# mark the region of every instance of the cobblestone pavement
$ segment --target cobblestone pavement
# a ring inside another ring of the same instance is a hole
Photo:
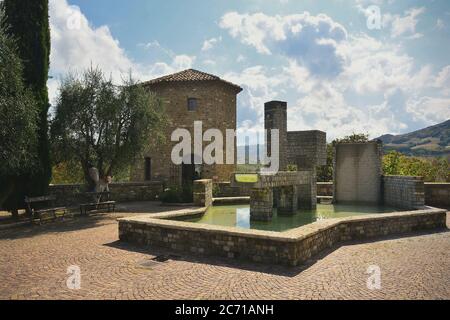
[[[450,231],[428,234],[416,234],[401,238],[385,238],[378,241],[362,243],[350,243],[330,251],[300,268],[292,268],[235,262],[227,260],[185,256],[173,257],[165,262],[148,262],[157,255],[168,254],[150,249],[144,250],[118,242],[117,222],[110,217],[96,218],[92,217],[38,227],[32,227],[0,232],[0,299],[353,299],[450,299]],[[370,291],[367,287],[367,268],[371,265],[378,265],[381,269],[382,289]],[[67,288],[67,267],[77,264],[81,269],[81,290],[71,290]]]

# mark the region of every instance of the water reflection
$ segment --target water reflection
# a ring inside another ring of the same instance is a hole
[[[378,213],[383,213],[397,211],[393,208],[380,206],[356,205],[327,205],[319,204],[316,210],[299,210],[295,215],[282,215],[277,213],[275,208],[273,218],[271,222],[251,221],[250,216],[250,209],[248,205],[230,206],[215,206],[210,208],[202,217],[198,218],[181,219],[181,220],[191,222],[215,225],[235,227],[246,229],[252,229],[274,231],[284,231],[314,222],[319,220]]]

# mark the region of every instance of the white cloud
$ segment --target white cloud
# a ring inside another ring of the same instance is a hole
[[[449,96],[450,96],[450,64],[442,69],[436,77],[434,85],[437,88],[441,89],[442,94]]]
[[[445,24],[443,20],[439,18],[438,18],[436,22],[436,28],[439,30],[443,30],[445,28]]]
[[[238,39],[244,44],[252,46],[261,54],[271,55],[276,52],[305,64],[308,69],[315,74],[327,76],[334,76],[340,72],[343,64],[343,60],[336,50],[338,44],[347,38],[347,33],[344,27],[333,20],[325,14],[311,15],[307,12],[291,15],[282,16],[278,15],[270,16],[262,13],[248,14],[240,14],[236,12],[230,12],[221,17],[220,27],[227,30],[232,37]]]
[[[424,96],[419,98],[412,98],[408,100],[407,105],[407,109],[415,118],[421,120],[425,120],[429,124],[435,124],[441,122],[445,120],[450,119],[450,98],[440,98]]]
[[[265,102],[273,100],[277,98],[281,90],[282,85],[286,84],[288,80],[284,75],[273,76],[268,69],[262,66],[255,66],[244,69],[242,72],[230,72],[225,74],[222,78],[239,85],[245,90],[238,96],[238,103],[239,113],[241,117],[240,121],[246,120],[247,125],[251,124],[257,127],[261,127],[263,124],[263,106]]]
[[[406,91],[414,91],[425,85],[431,76],[431,67],[425,66],[416,72],[413,58],[402,52],[401,48],[395,45],[385,43],[365,35],[351,36],[349,41],[345,42],[338,49],[346,58],[347,63],[341,76],[337,81],[341,80],[344,83],[349,83],[352,88],[360,95],[394,90],[399,87]]]
[[[388,15],[384,17],[391,22],[391,35],[394,39],[403,35],[406,35],[413,39],[418,38],[422,36],[422,34],[416,32],[416,28],[418,21],[418,17],[425,12],[424,6],[419,8],[412,8],[406,11],[403,16],[398,15],[394,15],[390,16]]]
[[[239,55],[236,59],[236,62],[240,63],[241,62],[245,61],[246,59],[247,58],[243,55]]]
[[[108,26],[93,27],[77,6],[69,5],[67,0],[49,0],[50,10],[49,9],[52,47],[50,60],[51,68],[50,74],[55,78],[48,81],[50,99],[52,103],[57,93],[59,78],[70,72],[79,72],[91,66],[99,66],[107,75],[111,75],[114,81],[120,82],[123,75],[131,71],[137,80],[147,80],[165,74],[192,67],[196,57],[185,55],[178,55],[171,53],[169,62],[158,62],[154,64],[146,65],[140,64],[132,60],[121,47],[119,41],[112,36]],[[157,41],[142,46],[148,48],[161,47]]]
[[[163,46],[156,40],[146,43],[139,43],[138,46],[146,50],[151,51],[158,51],[162,52],[168,56],[172,58],[176,56],[176,54],[171,50]]]
[[[312,68],[310,59],[315,60],[314,56],[305,56],[301,59],[296,59],[280,49],[284,49],[284,42],[295,39],[285,32],[287,23],[293,34],[303,32],[304,25],[290,24],[285,22],[285,18],[265,16],[264,23],[260,24],[254,21],[262,21],[262,16],[244,15],[232,13],[221,26],[229,31],[231,35],[245,44],[253,46],[261,53],[272,54],[278,50],[285,54],[286,63],[275,70],[259,67],[245,69],[242,74],[236,74],[230,79],[242,84],[248,93],[243,93],[241,100],[242,108],[257,111],[251,115],[244,109],[242,117],[246,119],[251,116],[252,121],[241,123],[242,130],[248,130],[249,124],[262,125],[262,107],[265,102],[275,99],[286,100],[285,90],[290,89],[288,124],[290,130],[318,129],[327,131],[330,139],[350,134],[354,132],[367,132],[374,138],[387,132],[394,133],[402,132],[410,126],[419,124],[429,124],[432,118],[430,114],[416,111],[408,97],[419,97],[424,90],[433,87],[437,81],[430,64],[418,68],[414,59],[403,51],[402,43],[391,43],[376,39],[362,33],[348,36],[346,30],[341,31],[347,36],[338,41],[331,38],[317,38],[315,33],[303,33],[312,35],[317,45],[331,43],[335,50],[333,55],[341,58],[340,72],[333,77],[323,77]],[[426,105],[440,106],[444,105],[437,97]],[[434,120],[440,121],[445,120],[445,113],[434,114]],[[272,33],[257,33],[270,28]],[[444,70],[441,77],[446,79]],[[326,25],[334,25],[333,21]],[[442,110],[435,107],[436,112]],[[293,99],[292,94],[298,97]],[[284,26],[277,30],[280,25]]]
[[[212,38],[204,41],[203,45],[201,50],[203,51],[207,51],[212,49],[213,48],[219,43],[222,41],[222,38],[220,37],[216,38]]]

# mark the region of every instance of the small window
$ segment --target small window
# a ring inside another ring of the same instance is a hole
[[[151,166],[152,162],[151,158],[147,157],[146,159],[145,157],[145,180],[147,181],[151,181]]]
[[[188,98],[188,111],[196,111],[198,107],[198,100],[195,98]]]

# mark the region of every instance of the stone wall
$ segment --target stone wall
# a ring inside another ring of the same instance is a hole
[[[450,209],[450,183],[425,183],[425,202],[426,204],[434,207]]]
[[[384,204],[390,206],[406,209],[413,209],[422,208],[425,204],[425,192],[423,178],[419,177],[397,176],[383,176],[383,184],[382,186],[384,198]]]
[[[290,131],[287,133],[288,145],[287,151],[288,163],[296,165],[298,169],[313,169],[317,166],[325,165],[327,157],[326,148],[326,133],[321,131],[313,130],[315,131]]]
[[[366,143],[346,143],[336,144],[335,148],[334,165],[334,202],[356,202],[376,204],[381,203],[382,199],[381,189],[382,161],[382,147],[381,143],[375,142],[368,142]]]
[[[263,263],[295,266],[303,263],[324,249],[333,247],[343,241],[359,239],[368,239],[380,236],[395,235],[422,230],[443,229],[446,225],[446,210],[429,209],[427,210],[373,215],[324,220],[298,228],[279,233],[255,230],[249,230],[175,221],[166,219],[174,218],[174,214],[166,214],[144,217],[135,217],[119,219],[119,240],[150,247],[163,248],[189,255],[191,253],[212,256],[217,256]]]
[[[109,185],[111,193],[111,199],[120,202],[143,201],[151,201],[156,200],[158,195],[163,191],[163,184],[160,182],[143,182],[141,183],[113,183]],[[64,185],[49,185],[49,194],[56,196],[56,205],[67,206],[77,205],[83,202],[93,200],[91,199],[87,199],[83,194],[85,191],[85,186],[80,184],[68,184]]]
[[[231,186],[231,182],[214,182],[213,185],[214,197],[237,197],[250,196],[250,188],[245,187],[244,185],[240,186]]]
[[[193,190],[193,195],[194,203],[196,206],[203,207],[207,207],[207,208],[211,206],[213,202],[212,191],[212,180],[208,179],[204,179],[206,180],[200,180],[194,181]]]
[[[424,183],[425,195],[425,204],[433,207],[450,209],[450,183]],[[333,196],[333,182],[317,182],[317,194],[320,196]]]
[[[250,212],[251,220],[260,221],[271,221],[273,214],[273,202],[274,194],[272,188],[259,188],[257,189],[255,188],[251,190],[250,201]]]

